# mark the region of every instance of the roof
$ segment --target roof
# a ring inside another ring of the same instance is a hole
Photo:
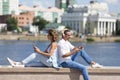
[[[21,10],[28,11],[37,11],[50,12],[65,12],[61,9],[59,9],[55,7],[43,8],[45,7],[35,6],[32,7],[24,5],[19,5],[19,9]]]

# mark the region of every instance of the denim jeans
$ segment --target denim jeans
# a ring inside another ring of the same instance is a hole
[[[52,67],[52,62],[49,61],[49,58],[41,54],[35,53],[33,53],[30,55],[21,62],[24,63],[26,67],[46,67],[44,66]],[[33,62],[33,60],[37,57],[40,59],[37,61]]]
[[[71,68],[80,70],[82,73],[84,80],[90,80],[88,74],[88,72],[85,66],[75,61],[76,58],[82,56],[87,63],[90,64],[92,60],[84,50],[81,50],[75,54],[71,57],[71,61],[69,61],[61,63],[61,66],[67,68]]]

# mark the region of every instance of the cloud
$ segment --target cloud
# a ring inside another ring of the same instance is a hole
[[[41,7],[47,7],[54,6],[54,1],[52,0],[45,1],[43,0],[31,0],[33,5],[37,5]]]
[[[119,0],[106,0],[104,1],[110,4],[118,4],[119,2]]]
[[[42,7],[44,6],[42,2],[38,0],[36,1],[37,0],[33,0],[32,4],[35,5]]]
[[[108,3],[109,9],[111,13],[119,13],[120,9],[120,4],[119,6],[120,0],[104,0],[104,2]]]
[[[49,7],[54,6],[54,0],[49,0],[47,1],[43,1],[43,6],[45,7]]]

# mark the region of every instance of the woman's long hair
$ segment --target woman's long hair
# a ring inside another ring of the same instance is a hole
[[[52,39],[52,42],[54,42],[58,40],[59,38],[59,36],[56,30],[52,29],[51,28],[48,32],[48,35],[50,35]]]

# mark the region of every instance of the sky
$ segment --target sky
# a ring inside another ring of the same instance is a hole
[[[38,5],[42,7],[47,7],[45,8],[49,7],[53,7],[55,4],[55,0],[19,0],[19,3],[22,4],[30,6],[37,5]],[[119,5],[120,1],[120,0],[96,0],[99,2],[106,2],[108,5],[110,14],[111,13],[120,13],[120,3]],[[90,4],[88,3],[92,0],[77,0],[77,4]]]

